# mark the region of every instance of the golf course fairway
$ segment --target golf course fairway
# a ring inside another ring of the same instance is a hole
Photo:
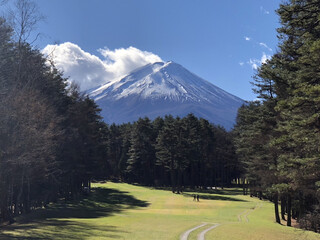
[[[9,226],[1,226],[0,231],[0,239],[50,239],[54,240],[61,239],[108,239],[157,240],[178,240],[184,238],[190,240],[200,239],[201,235],[204,239],[235,240],[271,240],[275,239],[284,240],[313,240],[320,239],[320,235],[312,232],[277,224],[274,220],[272,203],[241,195],[241,191],[236,189],[215,190],[196,193],[200,195],[200,202],[194,201],[192,192],[185,192],[181,194],[174,194],[168,190],[162,190],[120,183],[109,183],[93,183],[92,195],[78,202],[50,204],[46,209],[40,209],[17,219],[17,222]]]

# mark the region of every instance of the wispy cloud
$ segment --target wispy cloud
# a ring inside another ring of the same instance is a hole
[[[257,59],[250,59],[248,63],[249,64],[251,65],[252,69],[253,69],[257,70],[258,68],[259,60]]]
[[[261,64],[263,64],[267,62],[267,60],[271,59],[271,56],[266,54],[266,53],[263,52],[261,58],[259,59],[251,59],[247,62],[250,66],[251,64],[252,69],[257,70]]]
[[[259,45],[267,49],[271,52],[273,51],[266,43],[260,42]]]
[[[111,50],[107,48],[97,50],[103,55],[103,59],[82,50],[78,45],[68,42],[58,45],[47,45],[42,52],[50,57],[54,62],[56,67],[63,72],[65,77],[69,77],[69,80],[77,83],[82,91],[99,86],[127,74],[131,71],[147,64],[162,61],[160,57],[150,52],[140,50],[133,47]]]
[[[263,54],[260,61],[261,61],[262,64],[266,63],[268,59],[269,61],[271,58],[271,56],[264,53]]]
[[[260,10],[263,14],[267,14],[267,15],[271,13],[262,6],[260,6]]]
[[[269,55],[264,52],[263,52],[261,57],[260,59],[252,58],[248,61],[246,63],[250,65],[253,69],[257,70],[261,64],[265,63],[267,60],[271,58],[271,55]],[[251,37],[244,36],[246,37],[243,38],[247,41],[251,41],[251,44],[254,46],[258,45],[266,49],[271,52],[273,52],[272,48],[269,47],[266,43],[262,42],[258,42],[253,39],[253,41]],[[240,61],[239,64],[240,66],[244,66],[244,62]]]

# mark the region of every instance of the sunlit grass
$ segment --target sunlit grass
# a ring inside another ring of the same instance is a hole
[[[283,240],[302,239],[320,239],[320,235],[275,224],[273,217],[273,207],[271,203],[246,196],[242,196],[240,191],[233,189],[200,193],[200,202],[193,202],[192,192],[186,192],[182,194],[174,194],[166,190],[160,190],[120,183],[109,183],[105,184],[94,184],[94,191],[90,197],[76,203],[50,205],[49,209],[36,211],[25,218],[21,218],[18,223],[2,229],[0,233],[0,239],[131,239],[135,240],[148,239],[155,239],[164,240],[177,239],[185,231],[204,222],[210,223],[220,223],[221,225],[206,234],[206,239],[217,239],[221,240],[228,239],[253,239],[279,239]],[[189,239],[195,239],[198,234],[207,227],[203,227],[191,233]]]

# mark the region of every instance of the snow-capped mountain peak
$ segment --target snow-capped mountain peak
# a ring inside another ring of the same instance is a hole
[[[168,114],[177,115],[185,115],[192,112],[196,115],[212,120],[212,116],[208,113],[196,114],[200,112],[211,112],[210,107],[214,111],[213,115],[217,115],[217,109],[222,110],[227,112],[232,109],[232,118],[227,125],[220,121],[214,121],[218,124],[221,124],[230,127],[230,121],[234,122],[237,109],[243,104],[243,100],[232,95],[219,88],[190,72],[179,64],[170,61],[168,62],[158,62],[136,69],[126,76],[114,80],[92,91],[90,95],[100,106],[103,110],[102,113],[107,122],[113,121],[118,123],[136,120],[139,117],[149,116],[151,118]],[[117,105],[116,116],[113,111],[110,107],[110,105]],[[133,113],[134,110],[135,114],[121,118],[129,112]],[[121,108],[124,112],[118,112]],[[126,109],[129,105],[131,109]],[[190,107],[189,111],[186,106]]]

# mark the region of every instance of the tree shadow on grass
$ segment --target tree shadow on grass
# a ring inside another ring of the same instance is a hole
[[[116,228],[115,226],[106,225],[102,227],[103,226],[95,226],[85,223],[71,221],[65,220],[45,220],[40,222],[34,222],[31,224],[25,224],[13,225],[6,227],[5,231],[1,231],[0,236],[0,240],[9,240],[13,239],[20,240],[63,240],[67,239],[82,240],[87,239],[90,237],[94,239],[102,239],[106,238],[111,239],[118,239],[123,238],[118,234],[125,232]]]
[[[93,225],[84,219],[90,219],[110,216],[116,214],[118,214],[127,209],[133,209],[149,206],[148,202],[137,199],[126,192],[120,191],[113,189],[99,188],[95,188],[90,196],[79,201],[67,202],[63,202],[51,204],[45,209],[39,209],[29,214],[20,217],[15,224],[0,229],[0,239],[52,239],[72,239],[81,240],[89,237],[106,238],[116,239],[121,237],[117,234],[125,232],[113,226],[103,225]],[[74,221],[75,218],[82,221]]]
[[[229,197],[217,195],[212,194],[208,195],[210,194],[200,194],[202,195],[198,195],[200,196],[200,200],[202,199],[211,200],[215,200],[230,201],[247,202],[248,202],[248,201],[241,199],[233,197]],[[194,194],[190,193],[183,193],[181,194],[185,197],[193,198]]]
[[[100,188],[95,188],[89,197],[85,198],[80,201],[76,202],[53,204],[46,209],[42,211],[45,215],[46,218],[92,218],[105,217],[113,214],[118,213],[126,209],[132,209],[142,207],[147,207],[149,203],[135,198],[127,192],[119,191],[114,189]]]

